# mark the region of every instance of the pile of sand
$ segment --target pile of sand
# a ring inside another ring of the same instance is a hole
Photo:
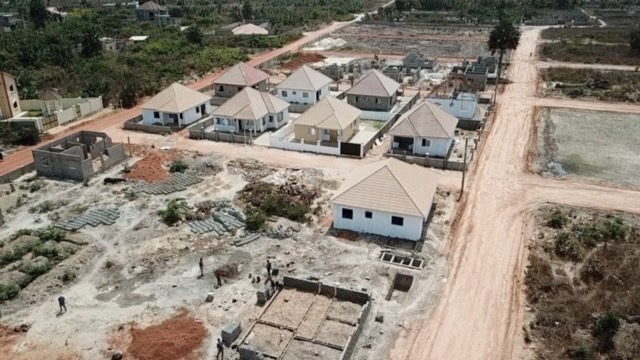
[[[131,331],[131,342],[127,351],[134,359],[141,360],[176,360],[188,358],[196,353],[201,347],[204,340],[207,335],[207,331],[201,322],[199,322],[189,314],[183,312],[165,321],[160,324],[141,329],[133,327]]]

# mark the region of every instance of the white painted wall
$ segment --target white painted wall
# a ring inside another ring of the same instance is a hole
[[[178,113],[178,121],[181,126],[185,126],[190,124],[202,118],[208,114],[212,112],[210,101],[206,101],[198,105],[187,110],[182,113],[182,120]],[[154,110],[150,109],[142,109],[143,123],[149,125],[158,122],[165,124],[168,124],[170,121],[168,117],[164,112],[160,112],[160,118],[154,118]],[[204,114],[199,111],[200,107],[203,103],[205,106],[205,110]]]
[[[292,104],[306,104],[308,105],[317,103],[316,96],[316,92],[293,89],[277,88],[277,97]],[[318,91],[320,91],[320,101],[329,94],[329,83]],[[308,94],[307,98],[304,97],[304,93]],[[285,91],[287,96],[283,96]]]
[[[449,149],[454,139],[449,139],[435,138],[427,139],[427,146],[422,146],[422,138],[414,138],[413,154],[418,155],[424,155],[429,152],[429,156],[443,157],[447,155]]]
[[[55,113],[55,117],[56,116],[58,120],[58,124],[61,125],[65,124],[74,120],[76,120],[76,114],[75,107],[72,107],[65,110]]]
[[[240,127],[238,126],[238,122],[243,121],[243,129],[255,129],[256,132],[264,132],[270,129],[278,129],[287,123],[289,118],[288,109],[284,109],[281,113],[268,114],[261,118],[256,120],[255,125],[253,120],[244,120],[218,116],[214,116],[214,127],[217,131],[243,133],[244,130],[240,131]]]
[[[469,120],[473,118],[477,107],[477,98],[473,94],[465,93],[460,93],[456,99],[434,98],[430,98],[429,100],[434,103],[441,106],[440,107],[444,110],[450,114],[460,119]]]
[[[375,234],[385,236],[400,238],[417,241],[421,238],[424,222],[425,220],[421,217],[401,215],[372,210],[372,219],[365,218],[365,209],[359,208],[344,207],[341,205],[333,204],[334,224],[334,228],[351,230],[351,231]],[[391,222],[391,216],[400,216],[404,218],[404,222],[403,226],[393,225]],[[342,208],[353,209],[353,219],[346,219],[342,218]]]

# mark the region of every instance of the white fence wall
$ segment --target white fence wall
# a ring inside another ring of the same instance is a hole
[[[91,105],[88,101],[78,104],[78,105],[80,109],[80,113],[83,117],[91,113],[92,113]]]
[[[372,120],[385,121],[385,122],[391,119],[395,114],[395,112],[370,111],[361,111],[361,115],[360,118],[366,120]]]
[[[20,106],[23,111],[30,111],[34,110],[37,111],[41,111],[43,107],[42,102],[41,100],[21,100],[20,102]]]
[[[294,124],[290,123],[278,131],[271,134],[269,140],[271,147],[294,151],[318,153],[333,155],[340,155],[340,146],[335,147],[322,146],[320,140],[316,143],[304,143],[304,141],[292,141],[291,133],[294,131]]]
[[[75,109],[76,108],[72,107],[65,110],[56,113],[55,116],[57,117],[58,121],[58,125],[62,125],[77,119],[76,118],[76,114]]]

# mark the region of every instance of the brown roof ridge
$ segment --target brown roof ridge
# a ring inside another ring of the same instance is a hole
[[[400,186],[404,192],[407,197],[409,197],[409,198],[419,213],[423,214],[423,212],[413,198],[413,196],[409,193],[405,187],[404,183],[399,179],[389,166],[391,163],[391,158],[390,157],[389,162],[387,162],[381,169],[386,167],[389,171],[393,177]],[[411,166],[416,166],[415,164]]]

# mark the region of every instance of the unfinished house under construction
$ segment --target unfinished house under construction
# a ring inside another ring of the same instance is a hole
[[[104,133],[88,131],[81,131],[47,144],[33,151],[35,167],[38,175],[53,178],[83,181],[104,170],[122,161],[125,157],[124,147],[122,143],[113,144],[111,138]]]

